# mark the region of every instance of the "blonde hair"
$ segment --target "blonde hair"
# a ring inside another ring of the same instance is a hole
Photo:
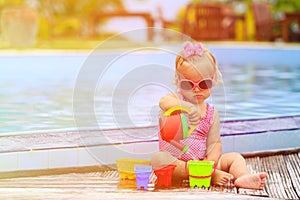
[[[206,59],[210,65],[206,67],[208,67],[212,66],[214,71],[214,77],[213,75],[214,85],[222,84],[222,75],[218,67],[215,56],[206,48],[204,48],[204,51],[202,56],[197,55],[193,55],[187,58],[185,58],[182,56],[182,52],[184,51],[181,51],[179,55],[177,55],[175,63],[176,72],[175,75],[175,84],[177,84],[178,80],[178,69],[183,63],[185,61],[187,62],[196,68],[198,66],[202,64],[202,62],[201,64],[202,59]]]

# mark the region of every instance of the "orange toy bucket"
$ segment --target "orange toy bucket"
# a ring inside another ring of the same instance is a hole
[[[165,165],[167,166],[163,166],[160,168],[154,169],[154,172],[157,177],[157,185],[155,185],[159,188],[170,188],[172,183],[172,176],[175,169],[176,165]]]

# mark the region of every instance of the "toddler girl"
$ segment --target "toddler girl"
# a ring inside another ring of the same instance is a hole
[[[247,168],[245,160],[239,153],[232,153],[222,154],[222,145],[220,137],[220,121],[217,110],[211,105],[204,101],[210,96],[212,87],[221,81],[221,74],[218,69],[214,55],[200,43],[194,45],[190,42],[186,42],[183,51],[176,57],[175,80],[178,88],[178,92],[171,93],[161,98],[159,105],[161,109],[161,117],[164,117],[163,113],[169,109],[176,106],[180,106],[188,108],[190,112],[187,114],[189,125],[193,125],[196,127],[190,135],[180,142],[189,147],[186,152],[165,141],[159,135],[159,147],[160,151],[152,156],[151,163],[154,169],[167,164],[175,164],[176,167],[172,176],[177,179],[188,179],[186,162],[189,160],[208,160],[213,161],[216,165],[216,170],[212,177],[212,185],[224,185],[231,181],[234,181],[234,185],[239,188],[258,189],[263,189],[267,174],[264,172],[251,174]]]

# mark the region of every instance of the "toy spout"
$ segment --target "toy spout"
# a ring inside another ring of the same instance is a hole
[[[186,152],[188,148],[187,146],[179,142],[181,141],[181,140],[186,138],[192,133],[195,128],[195,126],[191,126],[189,130],[188,125],[189,127],[188,121],[186,117],[183,113],[180,113],[183,111],[189,113],[189,110],[182,107],[176,107],[170,108],[170,109],[166,111],[164,115],[159,117],[160,135],[163,140],[170,143],[171,144],[175,147],[182,151],[182,153]]]

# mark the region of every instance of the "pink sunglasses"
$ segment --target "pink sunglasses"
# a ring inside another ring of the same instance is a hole
[[[194,82],[190,80],[186,79],[183,79],[179,80],[179,87],[183,90],[191,90],[195,89],[196,85],[200,90],[204,90],[211,89],[213,85],[213,79],[211,78],[206,78],[208,79],[203,79],[198,82]]]

